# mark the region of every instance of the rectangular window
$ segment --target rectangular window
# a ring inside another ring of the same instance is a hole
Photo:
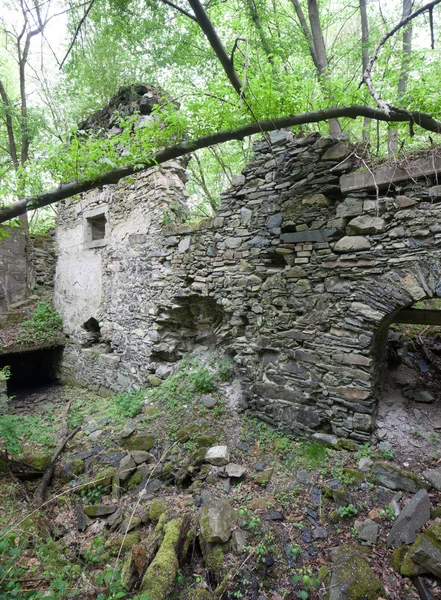
[[[84,239],[86,248],[94,248],[101,247],[107,244],[107,206],[105,207],[100,207],[96,209],[84,212]]]

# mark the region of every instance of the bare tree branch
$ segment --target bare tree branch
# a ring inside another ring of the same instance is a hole
[[[370,93],[374,99],[378,107],[387,115],[391,112],[391,108],[388,103],[382,100],[381,96],[374,86],[372,79],[372,69],[380,51],[387,41],[390,38],[398,31],[409,23],[415,18],[428,11],[432,11],[435,6],[441,3],[441,0],[433,0],[433,1],[425,5],[412,13],[408,16],[400,20],[400,22],[388,32],[384,34],[377,44],[369,60],[368,66],[365,70],[362,83],[366,84]]]
[[[205,10],[200,1],[201,0],[188,0],[197,19],[198,24],[209,42],[217,57],[221,63],[225,73],[239,96],[243,96],[243,85],[238,75],[237,74],[233,64],[227,54],[224,47]]]
[[[154,166],[189,154],[199,149],[205,148],[232,140],[240,140],[251,135],[299,125],[328,121],[329,119],[367,117],[387,122],[407,122],[411,121],[428,131],[441,134],[441,122],[436,121],[430,114],[413,111],[401,111],[392,107],[388,115],[381,110],[368,106],[348,106],[332,108],[269,120],[251,123],[241,128],[210,134],[194,140],[185,141],[160,151],[142,163],[142,167],[129,165],[107,172],[95,178],[79,182],[73,182],[61,185],[57,188],[47,192],[18,201],[11,206],[0,209],[0,223],[7,221],[20,215],[29,210],[53,204],[59,201],[104,185],[115,184],[123,178]]]
[[[197,21],[196,17],[182,8],[175,4],[169,0],[161,0],[163,3],[173,8],[182,14],[194,21],[197,22]]]
[[[59,69],[61,70],[71,51],[80,32],[81,28],[94,4],[95,0],[91,0],[83,16],[80,20],[77,26],[72,40],[66,53],[66,54],[61,62]]]

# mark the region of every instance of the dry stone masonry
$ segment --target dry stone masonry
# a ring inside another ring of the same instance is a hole
[[[63,317],[71,342],[65,349],[63,364],[64,379],[74,379],[101,391],[138,388],[156,383],[172,371],[174,362],[197,346],[218,345],[233,357],[242,384],[243,404],[251,413],[289,433],[304,437],[326,438],[330,434],[363,442],[368,440],[375,421],[377,386],[384,359],[388,327],[400,309],[441,293],[441,225],[437,169],[415,172],[403,177],[404,166],[384,165],[377,181],[372,170],[356,171],[357,149],[316,134],[300,137],[281,130],[255,144],[253,159],[224,194],[217,216],[196,224],[179,224],[173,215],[185,212],[185,169],[179,161],[154,168],[129,181],[87,194],[78,201],[66,201],[60,210],[57,231],[58,260],[55,287],[56,305]],[[429,156],[431,166],[439,159]]]

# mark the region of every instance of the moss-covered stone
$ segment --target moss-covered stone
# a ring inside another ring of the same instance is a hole
[[[340,547],[332,551],[333,564],[330,587],[335,595],[335,597],[340,597],[339,592],[342,598],[344,592],[346,600],[375,600],[384,594],[384,587],[382,583],[375,575],[366,562],[352,546]],[[329,600],[329,591],[326,597]]]
[[[420,489],[428,487],[428,484],[413,473],[405,470],[393,464],[382,462],[376,462],[373,466],[372,473],[377,484],[382,485],[388,488],[396,490],[402,490],[415,493]]]
[[[110,505],[97,504],[95,505],[87,505],[82,508],[83,512],[88,516],[92,518],[99,517],[104,517],[113,514],[115,511],[115,507]]]
[[[61,473],[61,477],[62,481],[66,482],[71,480],[75,478],[84,472],[84,461],[80,459],[75,459],[68,461],[63,465]]]
[[[224,568],[225,560],[225,554],[222,545],[207,544],[204,557],[204,561],[205,565],[211,573],[215,580],[215,581],[219,582],[222,578]]]
[[[164,513],[166,508],[164,502],[156,498],[154,498],[151,502],[149,510],[149,516],[150,520],[154,523],[158,523],[161,517]]]
[[[138,471],[131,475],[126,485],[127,489],[130,491],[135,489],[141,482],[143,478],[142,479],[142,474]]]
[[[334,447],[338,450],[345,450],[351,452],[355,452],[358,448],[357,444],[351,440],[345,439],[341,438],[343,439],[338,439]]]
[[[399,574],[401,574],[401,568],[405,557],[409,550],[409,546],[402,546],[394,549],[391,556],[390,561],[391,565],[395,571]]]
[[[272,477],[273,472],[273,468],[269,468],[255,474],[253,477],[254,482],[259,485],[263,487],[266,487],[270,481]]]
[[[432,507],[431,510],[431,518],[433,519],[440,518],[441,516],[441,506],[436,506],[438,507]]]
[[[170,475],[173,471],[173,463],[169,461],[165,463],[162,469],[162,474],[165,475]]]
[[[141,540],[141,536],[139,530],[135,530],[125,535],[119,535],[114,538],[112,538],[106,542],[105,547],[108,552],[110,556],[117,556],[119,552],[122,557],[131,549],[133,545],[138,544]]]
[[[36,453],[36,454],[29,455],[24,458],[24,462],[32,467],[37,471],[44,472],[50,464],[52,458],[52,454],[40,454]]]
[[[343,468],[342,472],[345,477],[349,482],[357,485],[358,486],[365,481],[365,475],[361,472],[354,469],[347,468]]]
[[[159,408],[151,406],[152,407],[146,407],[144,413],[146,420],[152,420],[156,417],[158,417],[162,414]]]
[[[144,434],[132,435],[127,438],[123,438],[120,443],[121,447],[127,450],[132,451],[136,450],[149,452],[153,447],[155,443],[155,437],[151,434],[146,433]]]
[[[145,574],[141,584],[141,591],[151,600],[164,600],[168,598],[173,589],[179,564],[176,549],[180,535],[181,519],[174,519],[167,523],[165,527],[165,536],[159,549],[154,559]]]
[[[112,467],[108,467],[96,475],[93,480],[89,481],[82,489],[90,490],[93,489],[97,489],[99,486],[104,489],[107,490],[112,487],[112,484],[114,480],[115,473],[115,469]]]
[[[194,442],[198,448],[209,448],[215,445],[218,438],[214,435],[200,435],[195,438]]]
[[[197,434],[200,430],[200,426],[195,423],[191,423],[181,427],[177,432],[176,436],[178,441],[181,443],[184,443],[188,441]]]
[[[333,510],[329,513],[328,517],[331,522],[335,524],[336,523],[338,523],[340,519],[340,515],[338,511],[337,510]]]

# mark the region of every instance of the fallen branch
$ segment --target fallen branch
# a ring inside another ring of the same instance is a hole
[[[44,495],[52,479],[55,469],[56,463],[60,455],[69,441],[77,434],[80,429],[80,427],[75,428],[69,435],[68,430],[67,417],[70,407],[70,403],[69,401],[64,412],[59,438],[56,449],[51,459],[51,461],[35,491],[32,504],[33,508],[39,508],[44,502]]]
[[[441,134],[441,123],[428,114],[417,111],[396,112],[392,110],[387,116],[382,110],[368,106],[348,106],[331,108],[252,123],[240,128],[211,134],[192,140],[182,142],[160,151],[155,155],[136,166],[128,165],[106,172],[95,178],[79,182],[67,183],[47,192],[21,200],[8,207],[0,208],[0,223],[10,220],[28,211],[50,205],[65,199],[105,185],[115,184],[122,179],[152,167],[189,154],[197,150],[234,140],[241,140],[246,137],[256,134],[299,125],[322,122],[334,118],[352,118],[365,117],[387,122],[408,122],[411,118],[415,124],[428,131]]]

